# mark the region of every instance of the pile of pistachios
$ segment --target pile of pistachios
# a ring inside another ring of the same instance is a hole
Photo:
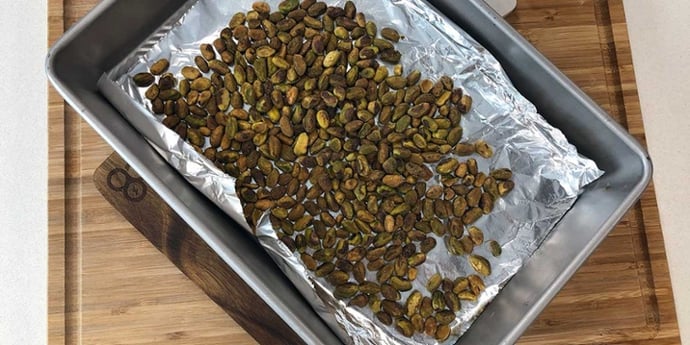
[[[507,168],[482,173],[476,159],[490,158],[494,151],[485,141],[462,142],[461,117],[471,109],[472,99],[446,75],[435,81],[424,79],[418,70],[404,73],[396,43],[405,38],[392,28],[378,29],[377,24],[369,20],[349,0],[342,9],[314,0],[285,0],[273,11],[267,3],[255,2],[252,11],[236,13],[215,41],[200,45],[200,54],[194,57],[195,66],[184,66],[178,75],[168,72],[170,61],[163,59],[151,65],[148,72],[133,75],[133,82],[144,89],[153,113],[164,116],[162,122],[237,181],[237,188],[248,223],[254,227],[266,211],[279,238],[291,251],[298,252],[305,267],[332,286],[334,296],[357,308],[369,308],[381,324],[394,327],[407,338],[420,333],[444,342],[450,336],[452,324],[464,301],[475,301],[485,287],[482,277],[492,274],[489,260],[472,252],[483,245],[495,256],[501,255],[501,246],[495,241],[485,241],[483,231],[472,224],[493,210],[495,202],[513,189],[512,174]],[[437,239],[442,239],[449,254],[465,257],[476,273],[463,277],[446,277],[441,271],[426,279],[426,291],[413,290],[419,267],[425,263],[427,254],[437,246]]]

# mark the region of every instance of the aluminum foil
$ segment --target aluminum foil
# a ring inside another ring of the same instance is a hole
[[[463,118],[464,141],[485,140],[494,148],[495,155],[487,160],[476,156],[481,171],[499,168],[511,168],[516,186],[512,193],[497,202],[492,213],[481,218],[475,225],[484,230],[486,238],[498,241],[502,246],[503,254],[495,259],[484,246],[480,246],[474,251],[490,260],[493,271],[485,280],[487,287],[475,303],[465,303],[452,324],[452,336],[442,344],[454,344],[484,308],[538,247],[558,221],[574,203],[583,187],[603,174],[592,161],[580,156],[559,130],[549,125],[530,102],[517,92],[494,57],[457,26],[425,2],[417,0],[353,0],[358,8],[381,27],[395,27],[405,38],[396,45],[403,55],[402,62],[406,71],[420,69],[424,78],[436,79],[446,74],[473,97],[474,102],[471,112]],[[419,334],[412,339],[404,338],[392,328],[383,325],[366,309],[351,308],[334,298],[329,284],[305,269],[298,255],[292,253],[277,237],[267,217],[263,217],[257,229],[251,229],[243,217],[241,204],[234,187],[235,179],[226,175],[159,122],[163,118],[152,114],[143,90],[132,84],[131,75],[148,70],[149,65],[162,57],[171,60],[170,71],[181,77],[179,71],[183,66],[192,65],[200,44],[212,42],[235,12],[250,10],[254,0],[191,0],[138,49],[108,74],[102,77],[99,86],[102,92],[150,142],[166,160],[192,184],[249,231],[254,231],[259,241],[319,314],[346,344],[439,344],[435,340]],[[441,239],[437,238],[438,246],[428,254],[426,263],[421,266],[414,288],[423,291],[428,278],[438,271],[448,276],[465,276],[474,272],[465,258],[449,255]],[[344,0],[328,1],[329,5],[344,5]],[[279,0],[267,0],[275,9]],[[440,183],[437,175],[429,184]]]

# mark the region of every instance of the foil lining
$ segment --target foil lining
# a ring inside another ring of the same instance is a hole
[[[488,160],[476,157],[481,171],[499,168],[511,168],[516,186],[512,193],[497,202],[492,213],[482,218],[475,224],[485,232],[485,238],[499,241],[503,254],[495,259],[483,245],[474,251],[490,260],[493,271],[485,280],[486,289],[475,303],[465,303],[452,324],[451,337],[442,344],[454,344],[486,306],[538,247],[558,221],[573,204],[584,187],[603,174],[592,161],[581,156],[559,130],[549,125],[532,104],[515,89],[495,58],[460,28],[423,0],[353,0],[358,8],[381,27],[395,27],[405,38],[396,45],[403,55],[402,62],[406,71],[420,70],[424,78],[436,79],[443,75],[449,76],[473,97],[474,103],[471,112],[463,118],[464,141],[485,140],[494,148],[495,155]],[[243,217],[241,203],[235,191],[235,179],[225,174],[161,123],[162,118],[150,112],[150,102],[144,98],[144,89],[137,88],[130,79],[134,74],[146,71],[151,64],[162,57],[171,61],[170,71],[181,78],[180,71],[183,66],[192,65],[200,44],[212,42],[235,12],[250,10],[254,0],[191,0],[138,49],[99,81],[100,90],[149,141],[164,158],[192,184],[247,230],[254,231],[261,244],[321,316],[346,344],[375,344],[386,345],[441,344],[426,336],[418,335],[411,339],[403,337],[392,328],[381,324],[368,309],[351,308],[333,297],[330,284],[306,270],[298,255],[292,253],[278,238],[267,217],[263,217],[257,229],[251,229]],[[428,254],[426,263],[421,266],[413,288],[423,291],[428,278],[438,271],[448,276],[464,276],[474,273],[466,259],[448,254],[441,238],[437,238],[438,246]],[[329,5],[344,5],[345,0],[327,1]],[[279,0],[267,0],[274,9]],[[440,179],[436,176],[430,183],[437,183]]]

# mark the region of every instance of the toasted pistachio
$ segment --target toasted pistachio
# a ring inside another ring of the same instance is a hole
[[[455,318],[455,313],[450,310],[445,309],[447,310],[442,310],[436,313],[435,317],[439,324],[442,325],[447,325],[451,323]],[[457,298],[458,297],[451,293],[451,295],[456,297]]]
[[[494,257],[496,257],[500,256],[502,252],[502,248],[498,242],[494,240],[492,240],[488,242],[488,243],[490,251]]]
[[[167,71],[171,63],[164,59],[155,62],[148,73],[133,75],[134,84],[145,89],[153,113],[166,115],[162,123],[172,129],[217,166],[237,179],[237,189],[247,221],[254,226],[265,213],[279,239],[291,250],[299,254],[305,267],[332,285],[334,296],[357,308],[369,308],[382,324],[394,326],[404,337],[424,333],[441,341],[447,340],[461,300],[475,300],[485,287],[480,277],[490,274],[489,261],[471,252],[484,241],[482,231],[472,224],[493,210],[494,202],[515,188],[510,169],[481,172],[475,159],[459,162],[456,156],[492,157],[493,149],[481,139],[472,144],[462,143],[461,115],[470,111],[473,99],[444,75],[435,81],[425,79],[418,69],[405,74],[397,44],[403,37],[393,27],[380,29],[348,0],[341,8],[316,0],[283,0],[274,12],[266,1],[253,2],[251,11],[236,13],[214,41],[201,42],[193,66],[182,67],[180,80]],[[478,274],[462,278],[423,275],[427,256],[436,246],[436,236],[443,238],[450,252],[468,260]],[[417,279],[426,279],[427,296],[413,288]],[[500,246],[494,241],[488,241],[489,250],[495,255]]]
[[[281,13],[285,14],[289,13],[294,10],[299,6],[299,1],[297,0],[286,0],[279,3],[278,8]]]
[[[436,167],[436,171],[440,174],[448,174],[453,173],[459,164],[459,163],[456,159],[450,158],[440,162],[438,166]]]
[[[514,187],[514,183],[511,181],[503,181],[498,184],[498,192],[500,196],[504,196],[508,194]]]
[[[170,64],[169,60],[165,59],[159,59],[154,64],[153,63],[149,69],[150,73],[154,75],[161,75],[167,71],[170,65]]]
[[[335,287],[334,295],[338,298],[343,299],[353,297],[359,290],[359,288],[357,284],[351,283],[344,283],[346,284],[342,284]]]
[[[429,336],[435,337],[438,324],[435,317],[431,316],[430,316],[425,319],[423,329],[425,334]]]
[[[133,80],[136,86],[141,87],[146,87],[150,86],[155,82],[155,78],[153,74],[143,72],[145,73],[140,73],[136,74],[133,78]]]
[[[479,205],[482,210],[483,214],[489,214],[493,209],[494,204],[494,200],[493,196],[489,193],[483,193],[481,197]]]
[[[396,330],[402,334],[407,337],[411,337],[414,333],[414,327],[411,321],[403,317],[396,321]]]
[[[491,274],[491,268],[490,264],[487,259],[479,255],[470,255],[469,259],[470,263],[474,270],[484,276],[487,276]]]
[[[374,294],[378,294],[380,291],[380,287],[378,283],[365,281],[359,284],[359,291],[363,293],[371,295]]]
[[[484,240],[484,235],[482,231],[478,228],[475,226],[470,226],[468,230],[469,236],[473,243],[478,246],[482,244]]]
[[[328,275],[333,272],[335,268],[334,264],[330,263],[331,262],[327,262],[319,266],[315,271],[315,275],[319,277],[324,277]]]
[[[350,300],[348,303],[349,306],[355,306],[361,308],[363,308],[367,306],[369,302],[369,298],[368,295],[363,294],[359,294]]]
[[[400,291],[407,291],[411,289],[412,288],[412,284],[410,281],[400,278],[396,276],[392,276],[390,280],[390,284],[395,288]]]
[[[432,306],[434,310],[439,311],[443,310],[445,307],[445,301],[443,296],[443,292],[439,290],[437,290],[432,293]]]
[[[490,176],[497,180],[510,180],[512,177],[512,172],[510,169],[502,168],[491,171]]]
[[[475,142],[475,149],[477,153],[481,156],[485,158],[489,158],[493,156],[493,149],[486,142],[482,140],[479,140]]]
[[[463,223],[467,225],[472,224],[478,220],[482,215],[483,213],[482,209],[478,208],[479,207],[474,207],[465,212],[465,213],[462,217]]]
[[[467,278],[463,277],[458,277],[453,283],[453,287],[452,292],[456,294],[460,294],[463,291],[469,287],[469,281]]]
[[[439,325],[436,331],[435,335],[436,341],[437,339],[440,343],[448,339],[450,335],[451,330],[449,326],[447,325]]]
[[[386,27],[386,28],[381,29],[381,36],[391,41],[396,43],[400,40],[401,36],[400,35],[395,29]]]
[[[432,237],[426,237],[428,238],[424,239],[420,245],[420,248],[423,253],[427,253],[431,251],[436,245],[436,240]]]
[[[402,306],[397,302],[390,300],[386,299],[381,302],[381,306],[383,310],[392,316],[398,318],[403,316],[404,314],[404,310]]]
[[[472,99],[469,95],[465,94],[464,94],[461,99],[458,105],[459,110],[464,114],[469,112],[472,105]]]
[[[393,322],[391,315],[384,311],[380,311],[376,313],[376,316],[379,321],[385,325],[391,325]]]
[[[154,84],[150,86],[145,93],[145,97],[150,100],[152,101],[156,99],[158,96],[160,91],[159,87],[155,84]]]
[[[415,290],[408,296],[405,307],[406,309],[406,316],[411,317],[417,313],[421,304],[422,299],[423,297],[422,293],[416,290]]]
[[[426,284],[426,288],[429,292],[433,292],[441,286],[441,282],[443,278],[440,273],[434,273],[429,279]]]
[[[475,294],[473,295],[478,295],[485,289],[485,285],[483,281],[479,276],[475,275],[471,275],[467,277],[467,278],[469,282],[471,291]]]
[[[420,315],[423,317],[430,317],[433,313],[434,312],[432,299],[428,296],[424,296],[420,307]]]

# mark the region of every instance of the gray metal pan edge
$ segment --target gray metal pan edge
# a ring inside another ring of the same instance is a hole
[[[652,166],[646,153],[634,139],[481,0],[428,0],[492,52],[502,64],[518,90],[536,105],[542,115],[552,124],[560,129],[582,154],[594,160],[606,173],[602,178],[589,186],[533,256],[486,309],[458,344],[513,344],[635,202],[651,180]],[[66,33],[50,50],[46,64],[49,79],[64,98],[152,187],[219,255],[235,271],[309,344],[339,344],[337,338],[318,317],[253,239],[166,164],[136,131],[98,92],[96,85],[98,78],[144,41],[152,32],[188,1],[182,0],[141,1],[137,0],[105,0]]]
[[[102,2],[72,28],[50,49],[46,64],[49,79],[69,104],[91,125],[199,235],[287,324],[294,328],[306,344],[339,344],[339,340],[312,309],[253,238],[230,218],[190,185],[159,156],[127,121],[98,93],[96,86],[99,77],[122,59],[126,53],[134,49],[186,1],[176,0],[141,1],[137,0],[107,0]]]
[[[631,136],[511,27],[481,0],[454,1],[450,0],[430,0],[430,2],[488,49],[501,63],[515,85],[522,94],[537,106],[538,110],[551,124],[560,129],[582,154],[595,161],[606,173],[602,178],[589,186],[540,247],[482,314],[461,340],[461,344],[513,344],[636,201],[651,180],[652,166],[647,154]]]

